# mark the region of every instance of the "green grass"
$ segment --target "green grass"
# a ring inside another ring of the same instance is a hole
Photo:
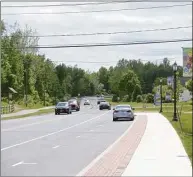
[[[39,103],[38,104],[30,105],[27,106],[27,108],[25,104],[18,104],[20,105],[16,104],[16,105],[18,108],[23,109],[37,109],[42,108],[45,106]]]
[[[1,106],[8,106],[8,103],[3,101],[1,101]]]
[[[173,127],[174,127],[180,138],[189,157],[191,161],[192,164],[192,114],[190,114],[182,113],[181,116],[182,128],[183,132],[181,131],[181,127],[179,122],[174,122],[172,121],[173,117],[173,113],[169,113],[165,112],[163,114],[171,123]]]
[[[1,120],[7,120],[14,119],[25,118],[30,116],[34,116],[46,114],[54,112],[54,110],[55,109],[52,108],[48,109],[40,110],[34,113],[24,114],[25,115],[14,116],[2,118]]]

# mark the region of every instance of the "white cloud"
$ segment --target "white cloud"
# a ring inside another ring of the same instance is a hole
[[[16,21],[20,24],[22,28],[27,24],[32,28],[37,30],[38,34],[58,34],[81,33],[109,32],[120,31],[125,31],[140,30],[162,28],[167,28],[181,26],[192,26],[192,9],[190,5],[185,7],[166,8],[158,9],[111,12],[89,13],[66,14],[56,15],[31,15],[9,16],[1,16],[8,24],[12,24]],[[45,49],[40,49],[40,53],[45,53],[48,58],[57,61],[79,61],[102,62],[110,62],[108,63],[77,63],[79,67],[81,67],[85,69],[96,70],[102,65],[108,67],[111,65],[115,65],[118,60],[122,58],[147,60],[154,61],[166,57],[174,59],[180,64],[182,64],[182,51],[181,47],[192,46],[192,42],[182,42],[180,43],[170,43],[146,45],[122,46],[108,47],[86,48]],[[45,38],[41,38],[39,42],[40,45],[71,44],[91,43],[120,42],[145,41],[156,40],[170,40],[180,38],[192,38],[192,28],[187,29],[150,32],[124,34],[108,35],[86,36]],[[132,8],[179,4],[187,4],[187,2],[182,3],[178,2],[172,3],[150,2],[152,3],[136,3],[116,4],[84,6],[75,6],[36,8],[3,8],[1,13],[8,13],[49,12],[80,11]],[[21,2],[16,5],[28,5],[29,3],[21,3]],[[68,62],[65,64],[76,64],[76,62]],[[2,3],[2,5],[6,5],[9,3]],[[33,5],[38,3],[30,3],[30,5]],[[52,4],[51,3],[43,3],[40,4]],[[61,4],[59,3],[52,3],[53,4]],[[13,1],[11,4],[14,5]]]

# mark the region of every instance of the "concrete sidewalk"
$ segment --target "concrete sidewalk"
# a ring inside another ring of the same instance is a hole
[[[192,176],[192,168],[191,163],[178,135],[175,130],[170,123],[165,117],[158,113],[146,113],[148,117],[148,121],[146,129],[142,139],[134,154],[125,171],[121,176]]]
[[[23,110],[13,113],[5,114],[1,115],[1,118],[9,117],[13,116],[17,116],[33,113],[40,111],[38,110],[43,110],[47,109],[54,108],[54,106],[48,106],[50,107],[45,107],[37,109],[29,109]]]

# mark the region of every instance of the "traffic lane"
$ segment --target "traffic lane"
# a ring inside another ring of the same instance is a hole
[[[7,129],[7,131],[5,131],[1,132],[1,147],[2,149],[13,145],[16,144],[20,143],[36,138],[46,135],[51,134],[58,131],[62,131],[71,127],[76,126],[83,123],[89,121],[93,121],[89,119],[92,119],[103,114],[97,110],[89,109],[88,108],[87,113],[83,113],[67,115],[52,115],[53,118],[57,118],[57,120],[49,121],[44,122],[39,124],[35,124],[18,127],[17,129],[13,128],[14,129]]]
[[[119,122],[112,122],[112,112],[107,112],[107,114],[98,119],[94,119],[92,123],[84,124],[68,131],[52,136],[30,143],[10,149],[6,150],[2,152],[2,164],[1,162],[2,175],[12,175],[25,176],[30,175],[32,176],[51,175],[55,176],[60,175],[66,176],[75,175],[91,162],[95,158],[100,154],[120,136],[132,123],[131,121]],[[15,167],[11,166],[15,164],[22,161],[29,163],[36,163],[36,165],[19,165]]]
[[[46,121],[54,118],[51,116],[54,115],[54,110],[55,110],[53,107],[53,113],[48,114],[44,115],[36,116],[31,116],[26,118],[16,119],[5,120],[1,120],[1,129],[7,129],[13,127],[22,126],[22,125],[35,123],[41,121]],[[87,112],[87,109],[91,109],[93,107],[89,106],[85,107],[84,105],[82,106],[81,107],[81,108],[79,112],[73,111],[72,114],[78,114],[82,112]]]
[[[73,116],[78,116],[80,115],[88,112],[88,107],[87,109],[77,112],[72,112],[72,114],[64,114],[56,115],[53,113],[39,116],[27,118],[22,121],[22,119],[18,119],[18,121],[3,121],[3,123],[1,123],[1,132],[12,130],[14,130],[25,127],[32,126],[39,124],[60,120],[62,117]]]

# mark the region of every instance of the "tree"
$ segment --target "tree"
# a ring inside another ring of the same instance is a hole
[[[192,79],[191,79],[187,81],[186,83],[186,87],[191,93],[192,91],[193,85],[192,87],[193,83]]]
[[[126,74],[124,74],[120,81],[119,86],[120,91],[124,92],[123,93],[123,94],[127,93],[129,97],[130,99],[131,97],[131,96],[134,90],[136,84],[137,86],[137,84],[140,85],[140,83],[137,76],[132,70],[128,70]],[[123,95],[121,94],[120,96],[122,97]]]
[[[134,90],[132,94],[132,101],[135,102],[137,98],[137,96],[142,94],[140,85],[138,84],[136,84]]]

